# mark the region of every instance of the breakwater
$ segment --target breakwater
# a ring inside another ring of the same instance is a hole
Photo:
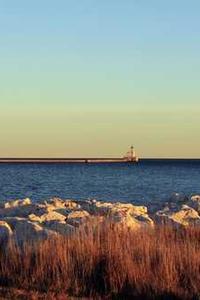
[[[138,159],[136,158],[132,159],[120,158],[0,158],[0,163],[133,163],[138,162]]]

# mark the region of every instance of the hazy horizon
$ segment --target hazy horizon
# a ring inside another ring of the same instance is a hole
[[[176,158],[200,158],[199,122],[200,108],[199,96],[200,66],[200,21],[199,17],[200,1],[169,1],[165,3],[158,1],[101,1],[86,0],[75,2],[61,0],[55,1],[36,1],[29,3],[24,0],[14,1],[0,1],[0,66],[0,157],[57,157],[122,156],[133,143],[139,157]]]

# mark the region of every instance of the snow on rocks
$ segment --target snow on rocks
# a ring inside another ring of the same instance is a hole
[[[155,220],[158,224],[159,223],[170,225],[181,225],[185,226],[192,225],[200,225],[200,217],[197,211],[187,205],[182,205],[179,209],[179,207],[172,209],[168,207],[167,207],[162,210],[158,211],[155,215]]]
[[[55,211],[51,210],[53,211],[48,211],[48,212],[41,215],[32,214],[28,215],[28,219],[33,222],[44,223],[42,222],[51,221],[65,221],[66,217],[66,216],[56,211]]]
[[[55,233],[53,233],[43,229],[41,226],[24,218],[16,217],[8,217],[3,220],[11,227],[12,231],[14,240],[20,244],[20,243],[28,241],[43,240]]]
[[[48,202],[46,202],[47,206],[52,206],[57,208],[61,208],[74,209],[80,208],[80,205],[76,202],[72,200],[68,199],[64,200],[60,198],[55,197],[53,198]]]
[[[67,223],[64,221],[48,221],[43,224],[43,227],[49,230],[56,232],[58,234],[65,236],[67,236],[73,233],[75,233],[75,227],[69,224],[65,224]]]
[[[10,208],[22,206],[26,205],[30,205],[31,204],[31,200],[28,198],[23,199],[15,200],[7,202],[4,204],[4,208]]]
[[[180,194],[173,194],[163,208],[149,215],[146,206],[141,206],[128,203],[115,202],[115,203],[92,200],[78,201],[67,199],[53,198],[48,201],[34,203],[28,198],[7,202],[1,205],[0,212],[0,241],[13,238],[20,242],[31,240],[41,240],[58,235],[69,235],[75,233],[80,228],[84,228],[85,225],[92,228],[92,224],[104,224],[104,222],[110,222],[118,228],[140,229],[144,227],[151,228],[158,224],[170,224],[178,226],[200,225],[200,195],[192,196],[190,199]]]
[[[109,215],[109,217],[111,220],[119,225],[125,226],[132,229],[138,229],[142,227],[152,226],[154,225],[152,219],[148,216],[147,212],[147,208],[144,206],[136,206],[132,204],[115,203],[110,210]]]
[[[71,225],[77,227],[87,221],[88,218],[89,220],[90,215],[87,211],[83,210],[76,210],[78,211],[73,211],[67,215],[66,220],[65,218],[66,223]]]

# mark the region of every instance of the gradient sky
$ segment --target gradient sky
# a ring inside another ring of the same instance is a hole
[[[122,155],[132,143],[135,146],[140,157],[200,157],[200,1],[170,0],[166,1],[132,0],[80,0],[76,1],[60,0],[37,0],[31,1],[23,0],[0,0],[0,157],[25,157],[42,156],[53,157]]]

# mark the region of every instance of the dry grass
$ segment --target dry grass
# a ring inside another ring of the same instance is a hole
[[[27,244],[22,248],[11,245],[8,249],[2,248],[0,254],[0,286],[35,291],[35,293],[50,293],[77,296],[96,297],[124,299],[164,299],[186,299],[200,299],[200,228],[176,229],[167,227],[158,227],[154,229],[136,231],[120,230],[109,224],[103,226],[89,227],[68,238],[59,238],[35,244]]]

